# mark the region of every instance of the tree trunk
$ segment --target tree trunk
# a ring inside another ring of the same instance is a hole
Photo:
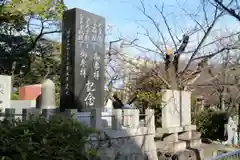
[[[176,90],[178,89],[178,85],[176,80],[177,80],[176,76],[176,72],[173,64],[171,63],[167,71],[168,79],[168,80],[170,83],[171,88],[169,89]]]

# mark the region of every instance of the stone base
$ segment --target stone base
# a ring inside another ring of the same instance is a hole
[[[171,152],[175,153],[179,151],[185,150],[186,148],[186,142],[182,141],[174,142],[169,142],[159,141],[154,142],[156,143],[156,147],[158,151],[163,152]]]
[[[187,145],[187,148],[193,148],[198,147],[202,144],[201,137],[200,139],[201,134],[194,131],[185,131],[187,132],[183,132],[179,133],[178,139],[182,141],[185,141]]]
[[[178,137],[181,141],[183,139],[184,140],[188,140],[192,139],[192,131],[184,131],[186,132],[182,132],[178,134]]]
[[[174,155],[172,156],[178,157],[178,160],[203,160],[204,158],[204,154],[203,149],[197,148],[193,148],[191,149],[187,149],[183,151],[181,151],[177,153]]]
[[[195,139],[200,139],[201,137],[201,133],[197,131],[192,131],[192,138]]]
[[[156,134],[167,134],[176,133],[188,131],[196,130],[196,125],[191,125],[187,126],[182,126],[176,127],[162,128],[157,128],[156,130]]]
[[[165,134],[163,135],[161,140],[167,142],[177,142],[178,140],[178,134],[176,133],[172,133],[174,134]]]
[[[193,131],[197,129],[196,125],[190,125],[186,126],[183,126],[183,131]]]
[[[203,149],[195,148],[191,149],[187,149],[183,151],[175,152],[177,153],[162,152],[158,152],[158,160],[165,160],[169,159],[174,160],[172,159],[185,160],[203,160],[204,158],[204,154]]]
[[[194,139],[190,140],[182,140],[186,142],[187,149],[188,148],[195,148],[200,146],[202,142],[201,143],[201,139]]]

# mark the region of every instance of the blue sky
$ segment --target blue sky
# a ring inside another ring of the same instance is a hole
[[[140,6],[140,0],[65,0],[65,4],[70,8],[78,8],[83,9],[88,11],[102,16],[106,18],[106,24],[111,24],[115,26],[113,33],[113,38],[118,36],[121,34],[134,36],[136,34],[137,28],[136,20],[141,20],[146,19],[144,15],[140,13],[140,12],[136,7],[136,6]],[[172,12],[179,13],[180,9],[176,7],[177,3],[177,0],[165,0],[164,4],[168,13]],[[145,2],[146,6],[151,5],[158,4],[159,6],[163,3],[162,2],[158,0],[149,0]],[[192,0],[188,0],[187,4],[188,8],[198,5]],[[154,15],[157,11],[148,7],[147,11],[150,15]],[[182,6],[185,3],[181,3]]]
[[[69,9],[72,8],[79,8],[99,15],[105,17],[106,21],[106,25],[110,24],[114,26],[112,32],[107,37],[107,41],[114,40],[120,36],[124,36],[125,38],[132,39],[137,35],[137,31],[142,33],[142,29],[138,23],[144,24],[144,26],[149,30],[151,35],[154,37],[156,34],[155,28],[153,27],[151,23],[145,22],[146,18],[139,10],[136,6],[141,6],[140,0],[65,0],[65,3]],[[194,13],[198,8],[200,0],[167,0],[163,1],[159,0],[145,0],[144,3],[148,14],[155,19],[159,19],[159,23],[163,23],[162,31],[167,34],[166,26],[164,27],[163,21],[154,7],[155,3],[160,9],[164,1],[164,13],[175,35],[181,36],[184,33],[180,30],[186,30],[186,28],[192,28],[196,24],[186,14],[183,10],[184,7],[190,13]],[[223,20],[219,21],[218,26],[220,28],[235,28],[237,23],[233,19],[228,17]],[[146,37],[140,37],[139,43],[145,46],[152,47],[151,43],[149,41]],[[137,51],[131,49],[127,51],[132,53]],[[212,13],[210,8],[209,8],[208,14],[211,15]],[[202,19],[202,17],[197,17],[197,19]]]

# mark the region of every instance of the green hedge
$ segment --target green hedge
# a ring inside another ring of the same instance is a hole
[[[11,100],[18,100],[19,98],[18,94],[14,93],[12,94],[11,95]]]
[[[219,112],[210,110],[206,110],[204,111],[192,116],[193,120],[193,124],[196,124],[198,129],[201,133],[203,138],[208,138],[214,140],[218,140],[216,139],[223,140],[225,139],[224,134],[224,124],[228,123],[227,122],[228,116],[226,112]]]
[[[77,121],[71,118],[67,118],[63,116],[54,116],[48,121],[43,118],[39,117],[35,117],[34,119],[21,122],[20,121],[10,122],[5,120],[0,123],[0,154],[1,160],[87,160],[89,156],[95,157],[97,152],[93,151],[85,151],[85,144],[89,135],[95,131],[86,127],[82,125]]]

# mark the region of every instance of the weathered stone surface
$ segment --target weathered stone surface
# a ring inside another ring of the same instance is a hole
[[[158,152],[158,159],[161,160],[203,160],[203,154],[202,149],[185,149],[187,150],[176,152],[178,153],[164,152]]]
[[[165,128],[182,126],[191,125],[191,92],[174,90],[165,90],[163,93],[162,99],[163,103],[162,116],[162,127]]]
[[[183,131],[185,131],[196,130],[197,129],[196,125],[186,125],[184,126],[183,127]]]
[[[202,149],[194,148],[190,149],[187,149],[183,151],[177,153],[173,156],[172,160],[203,160],[203,154]],[[176,159],[177,158],[179,159]]]
[[[180,103],[181,101],[181,118],[180,125],[183,126],[187,126],[191,125],[191,92],[187,91],[182,91],[179,93],[181,97]]]
[[[155,141],[156,145],[158,151],[165,152],[173,152],[173,153],[187,149],[186,148],[186,142],[182,141],[174,142],[169,142],[159,141]]]
[[[188,148],[192,148],[199,147],[200,146],[202,142],[201,139],[193,139],[189,140],[182,140],[186,142]]]
[[[182,140],[190,140],[192,137],[192,131],[185,131],[187,132],[182,132],[178,134],[179,139]]]
[[[164,134],[167,133],[165,134],[177,133],[185,131],[183,129],[183,127],[177,126],[179,127],[175,127],[163,128],[157,128],[156,130],[156,134],[161,133],[159,134]]]
[[[175,133],[171,134],[164,134],[162,138],[163,141],[168,142],[177,142],[178,140],[178,133]]]
[[[201,133],[197,131],[192,131],[192,138],[195,139],[200,139],[201,137]]]
[[[121,159],[136,160],[143,160],[147,157],[148,160],[157,160],[157,156],[156,147],[153,139],[154,135],[152,134],[142,134],[137,136],[133,134],[120,134],[123,136],[120,136],[117,132],[118,136],[111,136],[117,134],[111,133],[115,131],[112,131],[109,135],[107,132],[100,132],[100,134],[98,134],[92,135],[89,139],[89,143],[88,147],[95,148],[100,145],[101,147],[98,151],[98,152],[102,159],[106,160],[104,159],[114,160],[117,158]],[[99,144],[99,139],[103,140]],[[120,131],[124,133],[124,130]]]
[[[5,108],[10,108],[11,93],[12,89],[12,78],[11,76],[1,75],[0,76],[0,110],[1,112],[5,112]]]
[[[167,90],[163,92],[162,101],[163,101],[162,116],[162,126],[163,128],[176,127],[180,126],[180,119],[181,115],[180,110],[180,106],[179,91],[175,90]]]
[[[164,133],[168,134],[173,133],[177,133],[187,131],[195,131],[196,129],[196,125],[189,125],[185,126],[179,126],[175,127],[161,128],[157,128],[156,130],[156,134],[161,133],[159,134],[164,134]]]

